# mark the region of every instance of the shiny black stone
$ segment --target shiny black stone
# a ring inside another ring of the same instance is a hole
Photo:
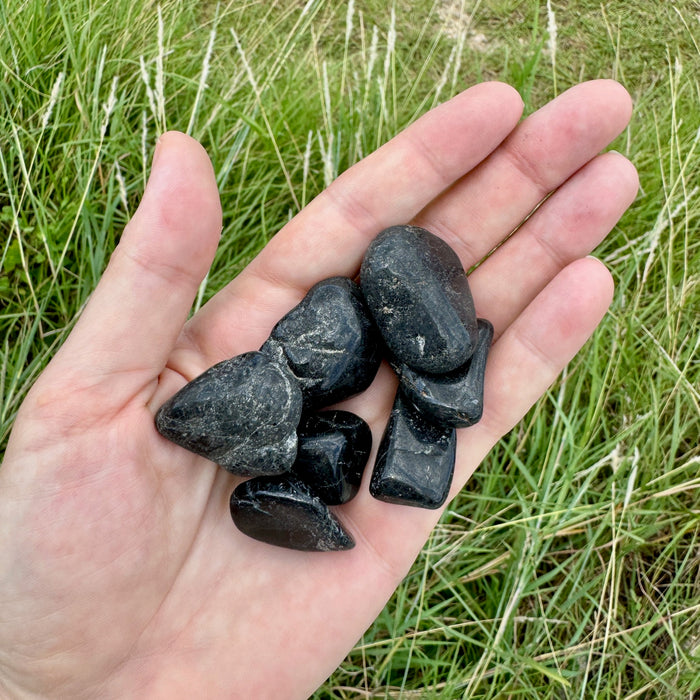
[[[416,371],[404,364],[395,368],[400,379],[400,387],[406,399],[424,416],[437,424],[456,427],[466,427],[474,424],[480,420],[483,410],[484,375],[488,353],[494,333],[492,324],[484,319],[478,319],[479,337],[474,353],[464,366],[447,374],[439,375],[427,375]]]
[[[360,289],[352,280],[340,276],[321,281],[312,287],[302,301],[282,318],[274,327],[269,338],[260,350],[280,361],[284,359],[298,380],[304,396],[305,409],[330,405],[362,391],[371,384],[381,361],[381,341],[372,321]]]
[[[320,498],[312,493],[309,487],[293,477],[283,475],[272,477],[258,477],[245,481],[236,488],[230,499],[230,511],[235,525],[246,535],[266,543],[288,548],[306,551],[327,551],[351,549],[355,542]]]
[[[163,436],[183,447],[216,462],[230,472],[244,476],[282,473],[290,469],[296,456],[297,444],[296,429],[301,416],[302,398],[297,381],[286,366],[271,359],[262,353],[253,351],[231,358],[215,365],[186,385],[162,406],[156,414],[156,427]]]
[[[419,371],[438,374],[452,371],[463,365],[471,355],[477,342],[477,323],[473,301],[465,273],[457,255],[442,239],[421,228],[412,226],[395,226],[381,232],[368,247],[362,263],[360,276],[361,286],[369,308],[386,344],[397,360]]]
[[[371,430],[364,420],[351,412],[339,410],[330,410],[303,416],[298,429],[298,446],[297,459],[292,469],[292,473],[311,488],[327,505],[338,505],[346,502],[355,496],[359,489],[363,472],[371,451],[372,437]]]
[[[454,470],[456,453],[456,430],[451,427],[441,427],[430,422],[405,401],[402,392],[398,390],[388,424],[379,447],[375,465],[370,484],[370,493],[377,499],[391,503],[417,506],[432,509],[440,507],[448,496]]]

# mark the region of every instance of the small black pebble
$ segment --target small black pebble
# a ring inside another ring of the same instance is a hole
[[[399,376],[401,389],[404,395],[414,408],[431,421],[441,425],[457,427],[466,427],[477,423],[481,418],[483,410],[484,377],[487,358],[494,331],[492,324],[484,319],[478,319],[479,339],[472,356],[463,367],[443,375],[427,375],[416,371],[404,364],[394,368]]]
[[[286,362],[298,380],[304,397],[305,410],[331,405],[366,389],[374,378],[381,362],[382,344],[358,285],[348,278],[334,277],[322,281],[313,286],[301,302],[284,316],[273,328],[261,351],[278,360]]]
[[[357,494],[365,467],[371,450],[372,440],[371,430],[364,420],[351,412],[340,410],[329,410],[304,416],[301,421],[298,430],[298,448],[297,459],[292,469],[292,473],[305,483],[328,505],[344,504]]]
[[[457,255],[442,239],[423,229],[412,226],[394,226],[381,232],[368,247],[362,263],[360,275],[361,287],[370,310],[386,344],[397,360],[419,371],[438,374],[452,371],[464,365],[473,352],[478,336],[475,309],[467,278]]]
[[[402,392],[398,391],[393,405],[388,424],[379,447],[376,461],[370,484],[370,493],[376,498],[390,503],[436,509],[444,503],[448,495],[454,470],[456,453],[456,432],[454,428],[437,426],[426,419],[404,400]]]
[[[324,503],[310,491],[309,487],[293,477],[283,475],[274,477],[257,477],[241,483],[230,496],[230,508],[232,519],[240,531],[257,540],[274,545],[304,551],[331,551],[352,549],[354,541]]]

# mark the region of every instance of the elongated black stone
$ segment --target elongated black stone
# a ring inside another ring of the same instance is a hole
[[[385,342],[397,360],[419,371],[438,374],[452,371],[463,365],[471,355],[477,342],[477,327],[475,309],[466,276],[457,255],[442,239],[421,228],[412,226],[394,226],[381,232],[368,247],[361,266],[361,286],[369,308]]]
[[[298,447],[297,458],[292,468],[292,473],[311,488],[327,505],[338,505],[346,502],[355,496],[359,489],[363,472],[371,451],[372,437],[371,430],[364,420],[351,412],[339,410],[330,410],[303,416],[298,429]]]
[[[402,392],[398,390],[388,424],[379,447],[370,485],[370,493],[376,498],[390,503],[417,506],[432,509],[440,507],[448,496],[454,470],[456,453],[456,432],[454,428],[438,426],[430,422],[405,401]]]
[[[230,498],[230,512],[235,525],[246,535],[269,544],[304,551],[329,551],[350,549],[355,545],[353,540],[327,506],[304,484],[296,478],[283,475],[274,477],[258,477],[245,481],[236,488]]]
[[[284,359],[298,380],[304,396],[305,409],[326,406],[365,390],[371,384],[381,361],[381,343],[359,287],[351,280],[340,276],[321,281],[312,287],[302,301],[276,324],[261,351],[279,360]]]
[[[404,364],[395,368],[400,379],[400,387],[407,400],[428,419],[440,425],[459,427],[466,427],[474,424],[481,419],[483,408],[484,377],[487,358],[494,331],[492,324],[484,319],[478,319],[479,339],[473,354],[465,365],[454,371],[443,375],[431,375],[420,373]]]
[[[297,381],[286,366],[271,359],[262,353],[255,351],[239,355],[215,365],[186,385],[162,406],[156,414],[156,427],[163,436],[183,447],[216,462],[230,472],[244,476],[282,473],[290,469],[296,456],[297,444],[296,429],[301,416],[302,398]]]

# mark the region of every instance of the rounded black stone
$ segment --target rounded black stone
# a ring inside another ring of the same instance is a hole
[[[269,544],[304,551],[323,551],[346,550],[354,547],[354,541],[320,498],[312,493],[308,486],[293,477],[283,475],[274,477],[258,477],[245,481],[236,488],[230,497],[230,508],[232,519],[240,531],[253,538]]]
[[[298,380],[304,396],[305,409],[321,407],[340,401],[364,390],[370,385],[375,376],[381,361],[381,342],[359,288],[350,278],[334,277],[322,281],[313,286],[301,302],[284,316],[273,328],[269,338],[260,350],[280,361],[284,359]]]
[[[297,446],[296,429],[301,416],[302,396],[296,380],[285,364],[274,361],[261,352],[253,351],[229,359],[215,365],[190,382],[162,405],[156,415],[156,427],[164,437],[191,451],[215,462],[234,474],[245,476],[282,473],[290,469],[296,456]]]
[[[298,447],[297,458],[292,468],[292,473],[305,483],[328,505],[344,504],[357,494],[365,467],[371,450],[372,440],[371,430],[364,420],[351,412],[340,410],[330,410],[303,416],[298,429]]]
[[[456,452],[456,431],[453,427],[438,426],[430,422],[405,401],[402,392],[398,390],[384,435],[379,446],[375,465],[370,482],[370,493],[377,499],[395,504],[416,506],[431,509],[439,508],[447,500],[454,471]]]
[[[474,352],[464,365],[456,370],[442,375],[430,375],[418,372],[404,364],[394,367],[400,379],[400,387],[406,399],[424,416],[437,424],[456,427],[466,427],[477,423],[481,418],[483,411],[484,377],[487,358],[494,331],[492,324],[484,319],[478,319],[479,338]]]
[[[477,342],[477,325],[474,304],[465,273],[455,252],[440,238],[421,228],[413,226],[394,226],[381,232],[368,247],[362,263],[360,277],[362,290],[369,308],[385,342],[396,359],[419,371],[438,374],[452,371],[463,365],[471,355]]]

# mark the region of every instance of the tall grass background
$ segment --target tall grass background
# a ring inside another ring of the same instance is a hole
[[[337,175],[429,109],[475,81],[503,79],[521,91],[528,113],[581,79],[612,76],[625,84],[637,104],[631,124],[614,146],[636,163],[642,183],[637,200],[596,254],[608,264],[617,282],[613,307],[596,334],[527,417],[497,446],[449,509],[391,602],[315,698],[690,698],[700,690],[700,372],[698,367],[700,292],[699,48],[700,4],[691,1],[633,3],[549,0],[400,0],[195,2],[130,0],[0,0],[0,439],[4,445],[21,399],[67,334],[96,283],[143,190],[155,141],[165,129],[182,129],[202,141],[212,157],[223,204],[225,229],[215,262],[197,297],[196,307],[239,272],[279,228]]]

